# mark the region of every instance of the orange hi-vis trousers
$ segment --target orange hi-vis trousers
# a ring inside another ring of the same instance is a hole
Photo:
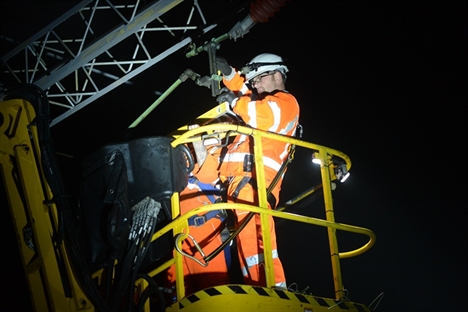
[[[264,267],[264,258],[260,218],[256,213],[237,237],[238,252],[241,269],[244,278],[244,282],[249,285],[266,286],[266,279]],[[243,178],[242,176],[234,176],[230,182],[228,188],[228,202],[233,202],[258,206],[257,196],[257,192],[249,182],[239,190],[236,189]],[[283,267],[278,255],[276,240],[276,235],[273,217],[269,216],[269,221],[271,242],[272,250],[273,264],[275,275],[275,286],[286,288],[286,281]],[[236,220],[236,225],[242,224],[243,220],[249,215],[250,211],[235,210]],[[232,195],[237,190],[238,194],[235,199]],[[273,193],[278,199],[278,192],[273,191]]]

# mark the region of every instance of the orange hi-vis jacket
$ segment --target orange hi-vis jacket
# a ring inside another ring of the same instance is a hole
[[[277,91],[267,95],[262,100],[251,100],[250,96],[253,92],[244,84],[244,78],[237,73],[230,77],[225,77],[223,81],[227,88],[242,95],[235,102],[231,104],[233,112],[240,116],[244,122],[254,128],[289,136],[294,136],[298,125],[300,111],[298,102],[295,97],[286,91]],[[242,135],[238,135],[230,146],[225,156],[220,160],[222,164],[220,168],[221,175],[226,177],[251,175],[243,171],[243,165],[246,155],[253,153],[249,144],[249,137]],[[289,144],[269,139],[262,139],[263,160],[267,176],[275,177],[281,166],[288,156]],[[272,193],[278,201],[282,176]]]
[[[250,96],[252,93],[244,83],[243,79],[237,72],[227,77],[223,77],[223,81],[227,88],[242,95],[231,103],[232,110],[244,120],[251,127],[284,135],[293,136],[298,126],[299,114],[299,106],[294,96],[285,91],[272,92],[258,100],[252,100]],[[239,134],[227,148],[227,152],[221,160],[220,177],[231,177],[228,189],[228,201],[254,205],[258,205],[258,201],[255,187],[251,184],[242,185],[243,177],[249,177],[256,179],[254,165],[249,173],[244,164],[246,157],[253,152],[250,145],[250,137]],[[237,237],[239,261],[244,280],[248,285],[266,286],[266,279],[263,267],[264,262],[263,245],[259,216],[256,214],[247,224]],[[263,160],[265,168],[266,183],[268,187],[275,177],[288,156],[290,144],[269,139],[262,139]],[[276,236],[273,217],[269,217],[271,243],[275,281],[275,286],[286,288],[286,280],[282,264],[278,256],[276,241]],[[240,210],[236,210],[236,224],[242,224],[247,216],[247,212]],[[282,176],[273,189],[272,193],[278,202],[281,186]],[[233,193],[238,193],[235,198]]]

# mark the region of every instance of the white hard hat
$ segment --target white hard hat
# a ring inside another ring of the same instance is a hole
[[[285,76],[289,70],[284,64],[284,60],[280,56],[273,54],[269,53],[266,53],[256,56],[245,66],[249,68],[249,70],[246,74],[246,79],[248,82],[252,79],[261,74],[272,71],[279,71]]]

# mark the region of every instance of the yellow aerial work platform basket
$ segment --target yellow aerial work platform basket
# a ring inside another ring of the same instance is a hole
[[[341,259],[357,256],[368,250],[375,242],[375,234],[368,229],[335,222],[332,194],[332,184],[351,168],[351,162],[348,156],[337,150],[297,139],[234,124],[210,122],[229,111],[227,104],[223,103],[197,118],[200,127],[190,130],[185,125],[170,135],[172,147],[209,140],[220,141],[231,135],[244,134],[252,137],[254,141],[255,167],[257,171],[258,206],[229,203],[218,203],[202,206],[180,215],[179,192],[174,192],[170,199],[172,220],[154,232],[151,241],[156,241],[169,234],[174,238],[173,257],[143,272],[149,277],[156,278],[174,264],[176,268],[176,297],[174,303],[165,307],[165,311],[315,311],[373,311],[369,306],[349,301],[343,286],[340,264]],[[97,270],[86,275],[76,258],[81,256],[68,246],[74,240],[65,236],[62,242],[56,240],[59,229],[63,229],[63,217],[45,174],[42,160],[43,155],[37,129],[35,108],[26,100],[14,99],[0,103],[2,122],[0,126],[0,165],[11,211],[17,232],[18,242],[35,310],[74,311],[97,311],[106,309],[100,304],[104,270]],[[218,209],[233,210],[240,209],[260,215],[265,259],[266,286],[262,287],[238,284],[214,286],[186,296],[182,265],[181,240],[189,234],[188,218]],[[335,295],[331,298],[324,298],[275,287],[270,237],[267,220],[271,216],[277,219],[283,219],[327,228]],[[285,142],[297,147],[309,150],[320,163],[321,185],[292,199],[289,203],[293,204],[319,189],[323,190],[326,219],[320,219],[288,212],[282,207],[272,211],[268,207],[262,153],[262,137]],[[338,249],[337,230],[364,235],[369,238],[368,243],[357,249],[343,252]],[[161,311],[161,305],[157,298],[139,298],[138,294],[150,286],[146,279],[138,278],[134,287],[139,290],[134,300],[142,300],[139,305],[142,311]],[[334,159],[341,159],[343,163],[336,163]],[[89,291],[91,283],[95,290]]]

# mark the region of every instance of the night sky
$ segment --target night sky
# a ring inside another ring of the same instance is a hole
[[[289,70],[286,89],[296,96],[301,107],[300,123],[304,126],[304,140],[337,149],[348,155],[352,160],[351,177],[334,191],[335,221],[372,229],[377,237],[376,244],[366,254],[341,261],[344,286],[349,292],[349,300],[369,305],[382,291],[384,295],[376,311],[467,311],[467,249],[466,230],[467,190],[466,186],[467,114],[467,1],[304,1],[292,0],[266,23],[258,24],[242,39],[222,43],[218,53],[239,69],[259,53],[270,52],[286,57]],[[121,139],[125,130],[157,97],[156,92],[164,92],[186,68],[195,68],[205,75],[210,73],[206,55],[187,60],[182,51],[134,78],[132,86],[119,88],[52,128],[56,151],[74,156],[77,163],[102,145]],[[277,222],[278,249],[285,268],[288,284],[296,283],[299,290],[307,289],[312,295],[334,298],[326,230],[286,222]],[[190,81],[183,84],[160,105],[138,128],[136,135],[165,135],[217,104],[208,89],[196,86]],[[22,42],[74,5],[77,1],[1,1],[1,34]],[[310,163],[310,154],[299,150],[285,177],[280,202],[284,202],[317,183],[318,169]],[[18,283],[10,284],[13,278],[22,279],[21,271],[14,276],[11,269],[19,266],[15,251],[1,253],[2,289],[25,290]],[[293,207],[293,211],[315,217],[325,217],[321,198],[318,194],[316,199]],[[366,242],[362,237],[339,233],[340,251],[356,248]],[[199,1],[201,9],[222,10],[221,1]],[[11,301],[2,291],[1,307],[12,311]],[[2,233],[2,246],[7,246],[6,240],[15,239]],[[17,307],[28,303],[17,294]],[[2,209],[2,224],[8,227],[5,215]],[[235,21],[223,27],[227,32]]]

